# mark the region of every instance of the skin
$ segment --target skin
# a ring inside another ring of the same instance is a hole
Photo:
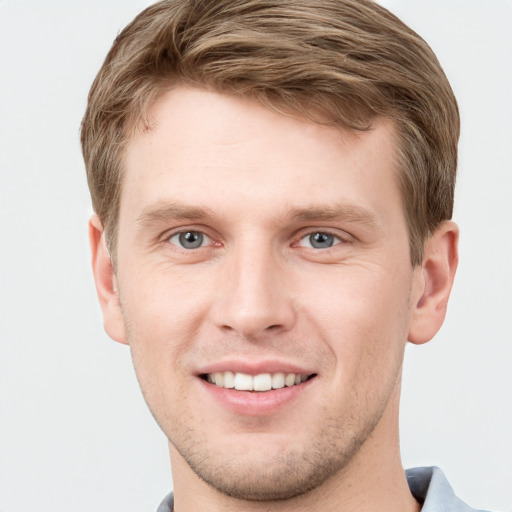
[[[447,220],[426,243],[423,265],[411,267],[407,229],[394,164],[396,142],[393,123],[379,118],[369,132],[356,133],[279,115],[250,100],[202,90],[177,87],[160,98],[151,110],[152,129],[136,131],[127,145],[120,207],[116,273],[106,250],[100,220],[93,215],[90,225],[93,267],[106,330],[113,339],[130,345],[136,372],[147,403],[169,441],[177,511],[214,510],[420,510],[408,490],[400,460],[398,441],[398,410],[403,353],[406,342],[423,343],[432,338],[442,324],[457,262],[457,226]],[[218,366],[243,368],[256,374],[268,367],[294,367],[313,377],[285,400],[270,398],[262,409],[251,392],[247,408],[232,407],[200,375]],[[191,250],[180,246],[180,234],[190,230],[204,235],[204,245]],[[321,249],[311,246],[311,233],[327,233],[333,246]]]

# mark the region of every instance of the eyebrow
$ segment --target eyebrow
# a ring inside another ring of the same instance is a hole
[[[301,222],[342,220],[377,228],[379,225],[378,219],[375,213],[364,207],[348,203],[341,203],[343,204],[321,207],[291,208],[285,211],[283,218]],[[136,220],[137,226],[142,229],[148,228],[156,224],[164,223],[170,220],[179,220],[200,221],[217,217],[210,209],[206,208],[187,205],[179,202],[172,202],[170,203],[159,203],[145,207]]]
[[[319,221],[344,220],[351,222],[367,225],[369,227],[378,227],[379,224],[377,216],[373,211],[361,206],[348,203],[341,204],[332,206],[292,209],[287,212],[286,216],[299,221]]]
[[[214,215],[209,209],[186,205],[175,202],[172,203],[158,204],[146,207],[136,219],[136,223],[139,228],[144,229],[150,227],[155,224],[164,223],[169,221],[178,219],[183,220],[199,221],[206,218],[210,218]]]

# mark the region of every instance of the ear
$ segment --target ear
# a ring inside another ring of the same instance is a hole
[[[107,333],[112,339],[121,343],[127,344],[125,329],[119,299],[119,294],[116,277],[114,271],[111,259],[107,249],[104,234],[103,227],[98,216],[94,213],[89,222],[89,239],[92,256],[92,265],[96,289],[103,315],[104,324],[104,328]]]
[[[415,274],[412,298],[413,302],[408,340],[413,343],[418,344],[426,343],[433,338],[440,328],[444,321],[449,297],[453,283],[458,262],[458,245],[459,231],[457,225],[451,221],[444,221],[427,241],[422,264],[415,269]]]

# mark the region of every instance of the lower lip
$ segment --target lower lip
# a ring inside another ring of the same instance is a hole
[[[218,402],[225,408],[237,414],[248,416],[259,416],[272,414],[294,401],[310,388],[317,376],[300,384],[288,387],[262,392],[241,391],[219,387],[200,378],[201,383],[204,389]]]

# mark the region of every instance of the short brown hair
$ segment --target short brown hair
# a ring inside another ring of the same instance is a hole
[[[430,47],[413,31],[387,10],[370,0],[164,0],[144,10],[117,37],[91,88],[81,131],[81,142],[94,209],[103,223],[109,248],[115,257],[120,192],[122,184],[124,146],[135,128],[146,121],[147,111],[157,96],[177,82],[253,98],[280,112],[307,117],[317,122],[337,124],[354,130],[369,130],[373,117],[384,116],[394,120],[398,135],[398,173],[409,232],[412,265],[422,263],[424,242],[440,223],[452,215],[459,131],[459,115],[456,101],[446,76]]]

